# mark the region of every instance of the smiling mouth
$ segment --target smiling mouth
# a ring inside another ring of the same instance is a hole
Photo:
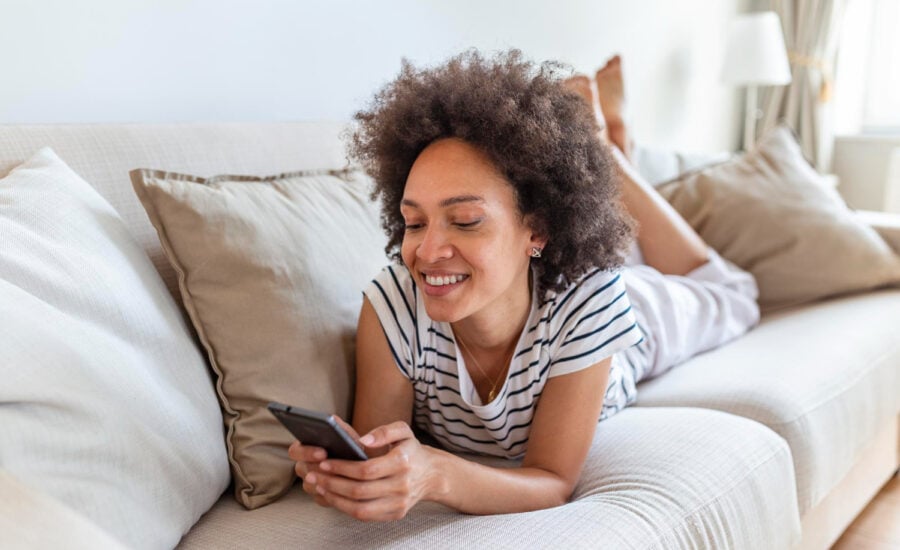
[[[422,273],[422,277],[428,285],[435,286],[437,287],[455,284],[463,281],[469,278],[469,275],[460,275],[438,276],[432,276]]]

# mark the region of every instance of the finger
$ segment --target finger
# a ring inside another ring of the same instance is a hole
[[[332,415],[332,418],[353,437],[354,440],[358,441],[360,437],[358,433],[349,423],[345,422],[342,418],[337,415]]]
[[[360,481],[370,481],[389,477],[407,472],[410,467],[409,457],[406,449],[402,447],[396,447],[388,453],[382,456],[364,461],[353,461],[333,459],[329,459],[318,464],[318,468],[322,471],[332,475],[341,476]]]
[[[295,463],[294,470],[298,478],[302,479],[306,478],[308,474],[312,473],[316,473],[320,472],[320,462],[308,462],[300,461]]]
[[[314,462],[318,462],[327,458],[327,451],[321,447],[302,445],[299,441],[295,441],[288,449],[288,454],[290,458],[296,461]]]
[[[404,518],[408,509],[406,505],[406,499],[398,497],[391,497],[366,501],[357,501],[343,497],[334,493],[325,493],[324,498],[331,506],[359,520],[366,521],[386,521]]]
[[[374,448],[381,447],[402,441],[413,437],[412,431],[409,425],[402,421],[399,421],[389,424],[377,427],[364,436],[360,438],[360,442],[367,447],[372,447]]]
[[[317,484],[311,481],[304,479],[301,486],[303,491],[312,496],[313,496],[316,503],[317,504],[324,507],[332,507],[323,496],[317,492]]]
[[[370,500],[392,496],[400,496],[404,494],[402,484],[396,479],[389,478],[370,481],[360,481],[338,476],[330,476],[320,472],[316,477],[316,490],[319,494],[334,493],[349,499],[358,501]]]

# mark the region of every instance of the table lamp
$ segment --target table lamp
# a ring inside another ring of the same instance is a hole
[[[723,81],[730,84],[747,86],[747,96],[743,146],[746,151],[755,144],[755,130],[759,112],[757,102],[757,87],[761,85],[783,85],[791,82],[791,73],[779,17],[775,12],[770,11],[740,15],[731,24],[721,77]]]

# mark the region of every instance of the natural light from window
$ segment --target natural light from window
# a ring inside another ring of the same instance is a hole
[[[838,134],[900,135],[900,0],[849,0],[842,26],[842,32],[837,66],[835,96],[835,129]]]

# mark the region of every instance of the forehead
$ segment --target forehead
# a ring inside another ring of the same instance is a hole
[[[432,143],[421,152],[411,168],[404,190],[404,198],[421,204],[438,203],[454,196],[467,195],[480,197],[486,202],[495,202],[514,203],[514,191],[512,186],[499,169],[484,152],[472,145],[458,138],[445,138]]]

